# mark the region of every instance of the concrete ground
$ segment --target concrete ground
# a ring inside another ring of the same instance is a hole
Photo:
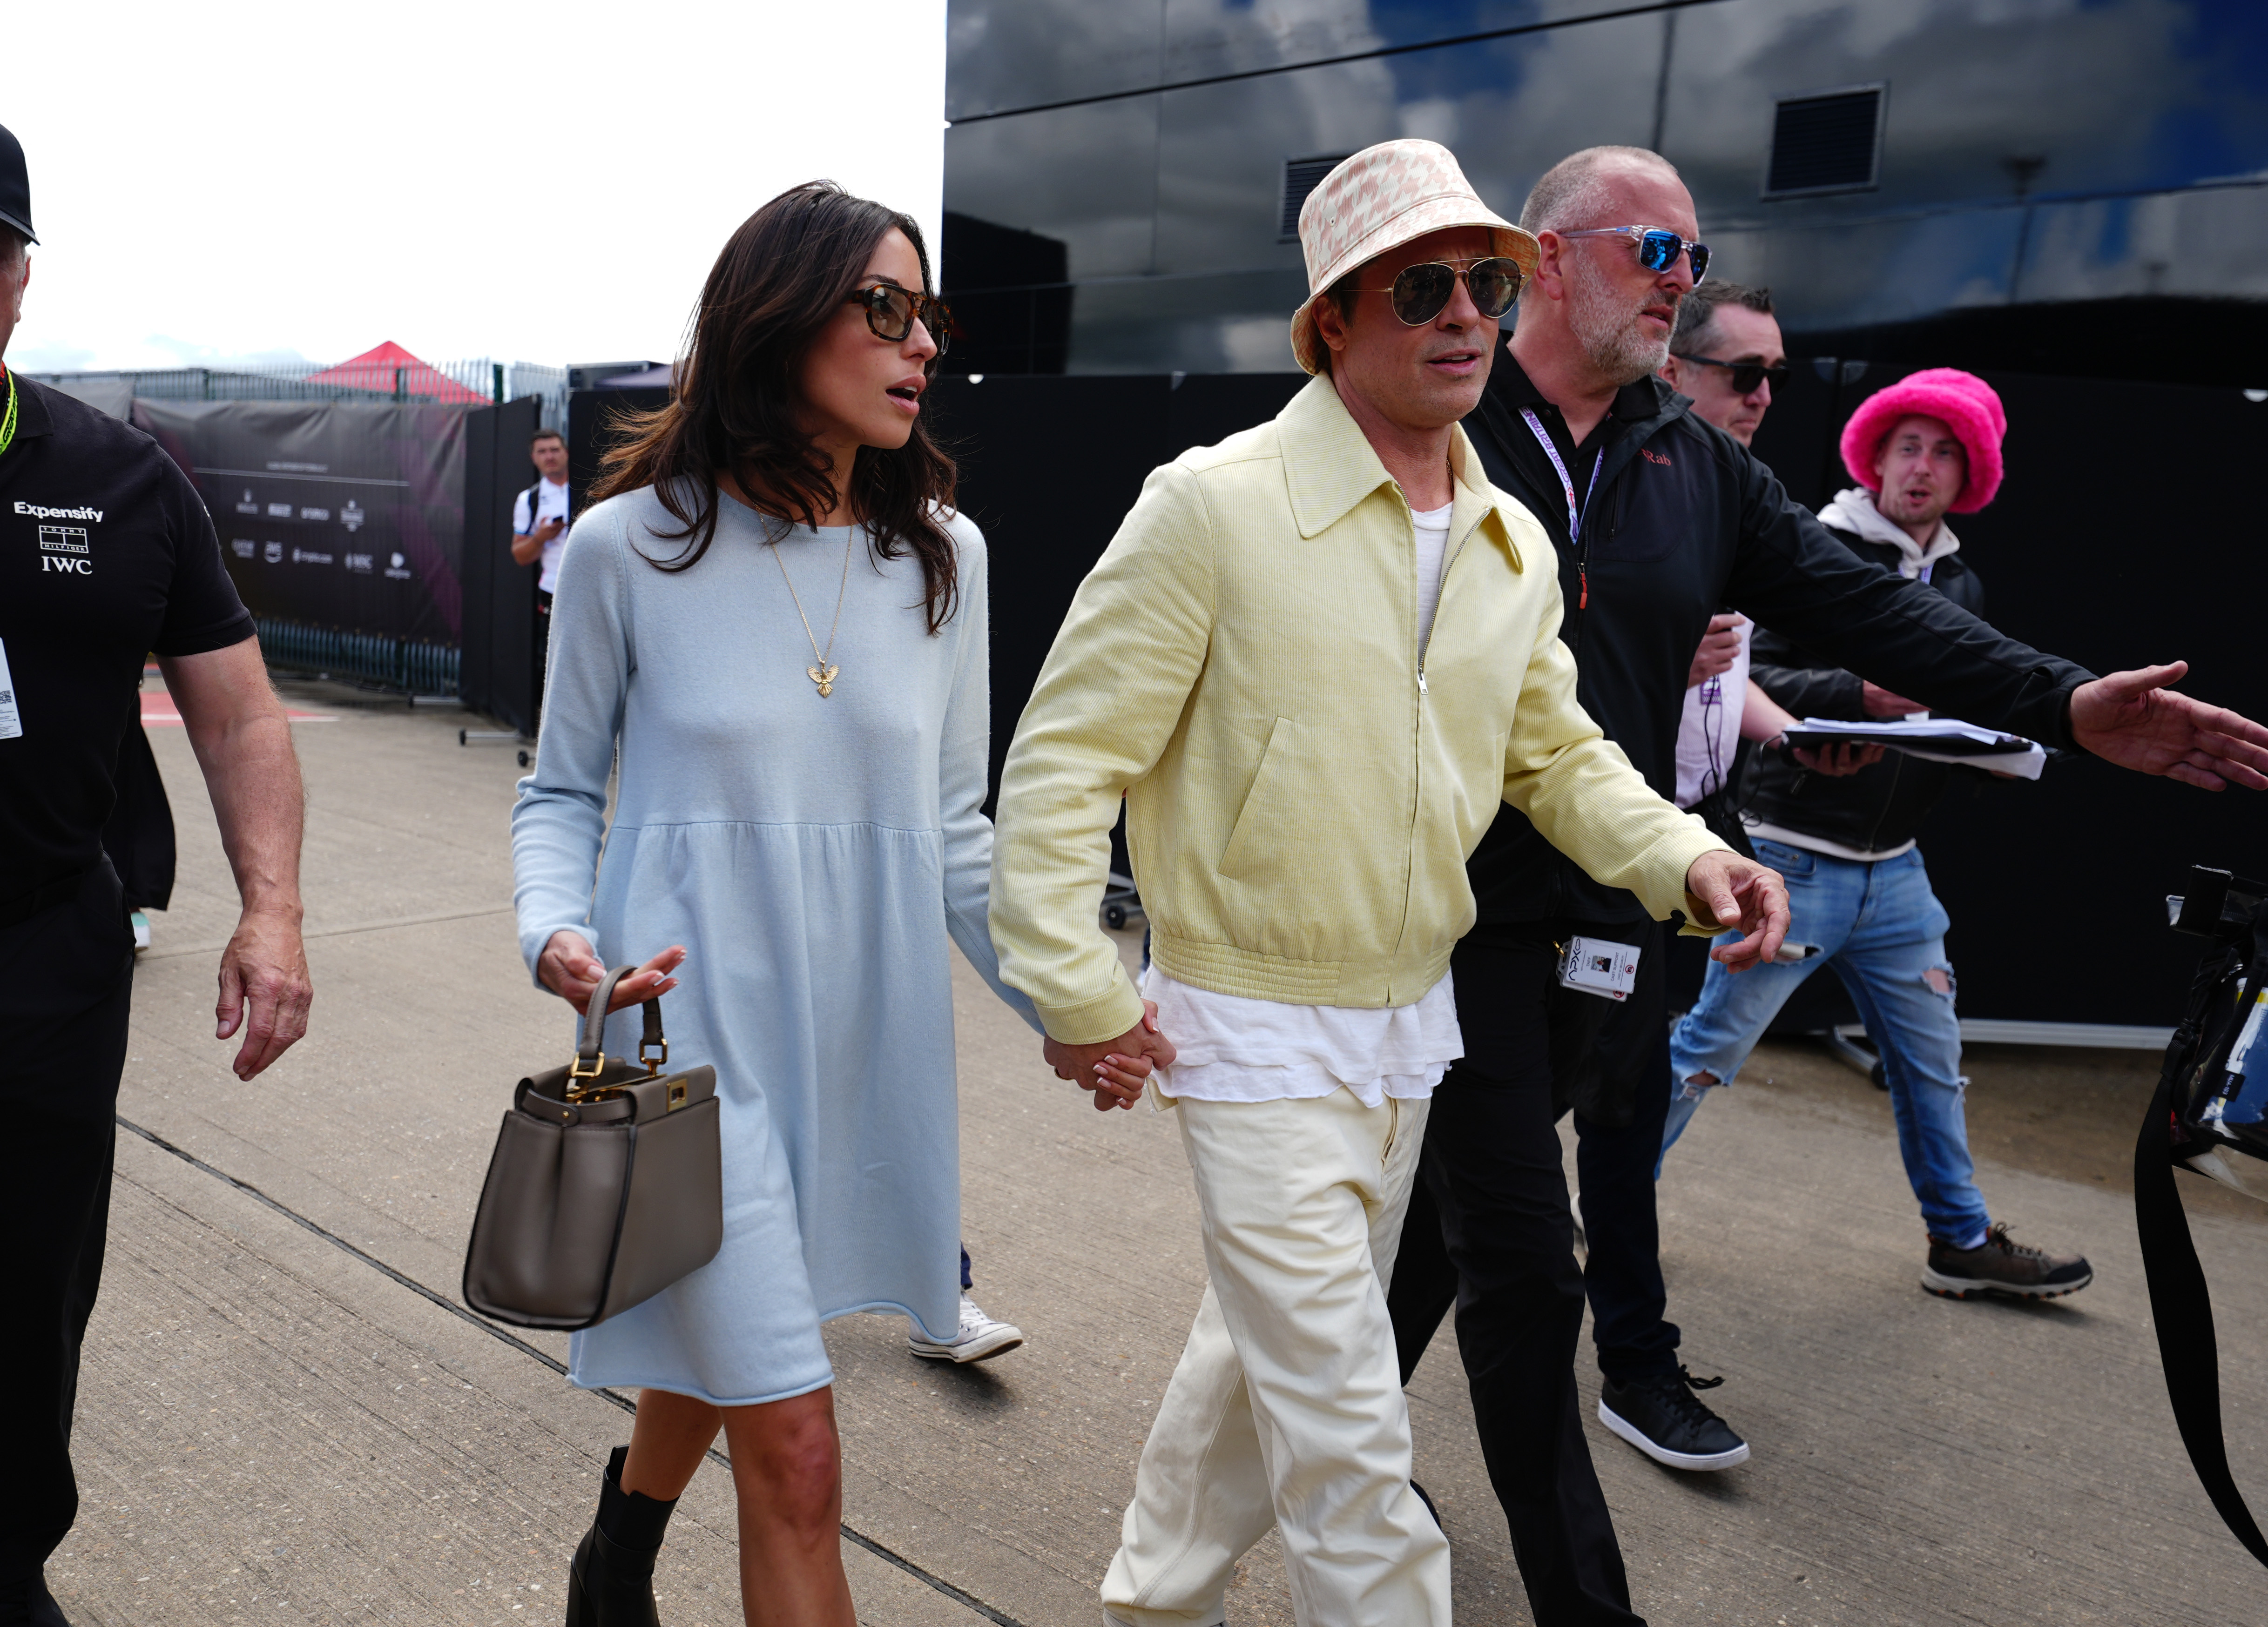
[[[317,998],[311,1036],[259,1081],[237,1082],[210,1028],[214,963],[235,908],[208,803],[179,728],[151,730],[180,827],[180,883],[138,970],[107,1269],[85,1356],[75,1441],[85,1506],[48,1575],[78,1623],[556,1621],[569,1552],[592,1514],[600,1466],[629,1428],[622,1398],[571,1390],[556,1371],[564,1339],[490,1328],[456,1303],[463,1243],[509,1084],[569,1045],[565,1008],[530,987],[514,946],[505,821],[517,770],[509,746],[458,746],[464,715],[377,706],[342,690],[293,688],[294,705],[335,719],[297,727],[310,793],[305,887]],[[1886,1099],[1823,1054],[1772,1046],[1695,1123],[1660,1191],[1672,1307],[1694,1371],[1728,1378],[1710,1398],[1756,1446],[1750,1464],[1714,1476],[1664,1472],[1593,1425],[1590,1436],[1643,1613],[1655,1623],[2202,1623],[2260,1619],[2260,1577],[2198,1491],[2172,1432],[2134,1240],[2127,1168],[2154,1064],[2146,1056],[1980,1048],[1970,1056],[1972,1131],[1988,1198],[2027,1238],[2084,1248],[2100,1274],[2076,1299],[2040,1307],[1944,1302],[1917,1287],[1924,1240],[1895,1152]],[[982,1304],[1027,1330],[1027,1346],[983,1367],[940,1370],[908,1356],[902,1321],[853,1316],[829,1329],[847,1461],[844,1557],[869,1627],[1090,1623],[1144,1434],[1203,1287],[1193,1199],[1171,1119],[1094,1112],[1042,1067],[1029,1033],[957,967],[967,1226]],[[1418,1468],[1453,1539],[1458,1617],[1474,1624],[1530,1620],[1477,1450],[1452,1332],[1446,1329],[1410,1388]],[[2268,1214],[2185,1178],[2194,1227],[2216,1291],[2233,1459],[2264,1501]],[[672,1627],[739,1621],[731,1487],[713,1463],[688,1491],[660,1570],[661,1612]],[[1292,1620],[1274,1539],[1250,1555],[1231,1598],[1238,1627]]]

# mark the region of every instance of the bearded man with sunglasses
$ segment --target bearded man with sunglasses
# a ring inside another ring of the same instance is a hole
[[[2168,690],[2186,669],[2179,663],[2102,678],[2009,639],[1927,587],[1855,556],[1789,497],[1767,468],[1660,378],[1683,301],[1708,269],[1690,198],[1670,164],[1645,149],[1602,147],[1572,154],[1538,180],[1521,216],[1540,245],[1516,328],[1466,429],[1491,482],[1531,509],[1555,546],[1566,614],[1561,625],[1583,706],[1660,794],[1675,791],[1675,747],[1691,659],[1712,614],[1727,605],[1881,686],[1946,712],[2208,788],[2268,785],[2268,729]],[[1625,1573],[1580,1423],[1572,1363],[1587,1287],[1604,1383],[1601,1421],[1658,1461],[1690,1469],[1744,1461],[1748,1446],[1692,1395],[1665,1311],[1653,1180],[1671,1092],[1660,933],[1640,901],[1583,872],[1516,806],[1500,811],[1469,864],[1478,919],[1451,961],[1465,1055],[1436,1090],[1391,1296],[1405,1381],[1452,1301],[1484,1452],[1539,1624],[1633,1623]],[[1637,951],[1636,987],[1618,1004],[1559,983],[1560,946],[1577,937]],[[1555,1118],[1572,1108],[1588,1257],[1579,1273]]]
[[[1293,352],[1314,378],[1273,421],[1159,468],[1073,602],[1018,728],[1002,777],[990,911],[1005,978],[1034,997],[1056,1069],[1110,1108],[1142,1093],[1121,1059],[1155,1055],[1196,1182],[1209,1284],[1145,1448],[1101,1601],[1110,1621],[1136,1627],[1218,1627],[1238,1558],[1272,1528],[1279,1530],[1300,1621],[1337,1627],[1445,1627],[1451,1616],[1447,1543],[1410,1480],[1410,1445],[1385,1292],[1432,1087],[1462,1049],[1447,964],[1474,915],[1464,862],[1500,802],[1653,916],[1742,924],[1750,938],[1714,950],[1727,965],[1770,959],[1786,917],[1778,880],[1652,793],[1577,706],[1549,543],[1530,516],[1488,484],[1463,434],[1534,242],[1479,202],[1447,149],[1410,139],[1359,152],[1322,180],[1299,220],[1312,291],[1292,320]],[[1138,995],[1097,917],[1122,790],[1136,875],[1152,927],[1152,967]],[[1145,1023],[1142,993],[1155,1002],[1165,1052]]]

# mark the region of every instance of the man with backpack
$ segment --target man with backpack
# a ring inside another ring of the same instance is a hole
[[[540,708],[547,656],[553,590],[571,520],[568,453],[563,438],[556,430],[541,429],[532,438],[530,453],[540,478],[515,497],[512,554],[516,564],[539,565],[537,622],[534,633],[535,693]]]

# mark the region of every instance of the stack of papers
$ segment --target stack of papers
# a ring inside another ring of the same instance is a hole
[[[1790,746],[1815,750],[1845,743],[1874,743],[1921,758],[1964,764],[2031,780],[2038,779],[2045,762],[2045,749],[2036,741],[1954,719],[1927,718],[1852,722],[1810,718],[1786,733]]]

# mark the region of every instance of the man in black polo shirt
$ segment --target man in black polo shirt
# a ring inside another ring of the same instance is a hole
[[[1682,300],[1706,263],[1690,196],[1667,162],[1640,149],[1599,147],[1563,160],[1535,184],[1521,220],[1542,242],[1541,261],[1468,431],[1492,482],[1528,506],[1554,541],[1581,703],[1660,795],[1675,793],[1675,745],[1690,661],[1713,612],[1730,607],[1932,708],[2198,785],[2268,787],[2268,729],[2170,692],[2180,664],[2102,678],[2008,639],[1937,593],[1854,556],[1789,498],[1768,469],[1658,378]],[[1632,897],[1591,882],[1510,808],[1501,808],[1470,863],[1478,919],[1452,962],[1465,1056],[1437,1089],[1390,1295],[1405,1382],[1452,1299],[1481,1439],[1539,1626],[1638,1622],[1578,1413],[1572,1364],[1587,1286],[1602,1373],[1602,1421],[1659,1461],[1701,1469],[1745,1459],[1747,1445],[1691,1394],[1664,1310],[1653,1178],[1670,1094],[1661,939]],[[1621,1005],[1557,985],[1556,947],[1573,935],[1640,946],[1637,987]],[[1555,1118],[1572,1108],[1589,1263],[1579,1273]]]
[[[287,721],[269,685],[250,620],[225,571],[214,526],[186,477],[149,438],[72,399],[17,376],[0,361],[0,1118],[9,1130],[0,1218],[10,1263],[6,1400],[0,1406],[0,1627],[65,1623],[44,1584],[41,1567],[72,1525],[78,1501],[68,1450],[80,1343],[96,1294],[105,1242],[118,1085],[126,1053],[133,941],[120,883],[101,846],[122,739],[136,711],[144,659],[154,649],[202,769],[243,902],[242,917],[220,961],[217,1037],[243,1036],[233,1069],[248,1080],[304,1034],[311,991],[301,941],[298,867],[303,799]],[[21,148],[0,128],[0,358],[19,316],[33,239]]]

